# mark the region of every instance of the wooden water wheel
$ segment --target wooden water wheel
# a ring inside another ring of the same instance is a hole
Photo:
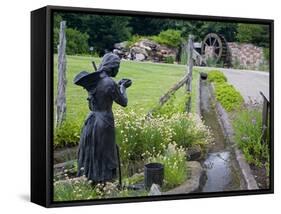
[[[221,62],[225,63],[223,64],[228,64],[229,62],[229,51],[226,39],[221,35],[219,35],[215,33],[210,33],[206,35],[202,42],[201,49],[201,55],[203,55],[206,59],[209,58],[213,58],[216,63]]]

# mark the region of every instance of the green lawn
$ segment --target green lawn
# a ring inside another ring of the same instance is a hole
[[[157,104],[159,99],[171,86],[182,78],[186,71],[184,65],[166,64],[158,63],[142,62],[122,61],[121,63],[120,70],[117,76],[116,80],[123,78],[128,78],[133,80],[133,84],[127,91],[129,102],[127,108],[132,108],[136,111],[141,112],[147,112]],[[67,85],[66,89],[67,107],[67,120],[82,122],[88,112],[88,105],[86,100],[87,96],[86,90],[73,84],[73,78],[82,70],[90,71],[94,70],[91,64],[92,57],[76,56],[67,56]],[[54,57],[54,67],[55,71],[54,78],[54,97],[56,96],[57,78],[57,54]],[[175,95],[180,98],[184,93],[184,86]],[[97,65],[99,64],[100,60],[99,58],[94,58]],[[198,77],[197,72],[194,72],[195,77]]]

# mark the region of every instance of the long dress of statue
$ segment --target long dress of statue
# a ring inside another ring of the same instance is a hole
[[[118,163],[115,139],[115,133],[114,118],[112,110],[113,101],[126,108],[127,104],[126,87],[131,86],[131,81],[127,79],[123,79],[117,83],[111,78],[117,75],[120,63],[120,59],[116,54],[109,53],[104,56],[100,65],[97,71],[93,73],[89,73],[85,71],[80,72],[74,79],[75,84],[83,86],[88,92],[88,96],[89,108],[91,111],[84,123],[81,134],[78,151],[78,176],[85,175],[90,180],[96,183],[99,182],[111,181],[117,177],[116,175]]]

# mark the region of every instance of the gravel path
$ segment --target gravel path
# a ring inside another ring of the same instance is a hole
[[[255,101],[262,102],[262,96],[260,95],[260,91],[263,92],[266,97],[269,98],[269,73],[267,72],[255,71],[244,70],[219,68],[225,75],[227,78],[229,83],[235,86],[236,89],[240,92],[244,99],[246,103],[250,101],[251,100]],[[203,69],[219,69],[217,68],[211,68],[207,67]]]

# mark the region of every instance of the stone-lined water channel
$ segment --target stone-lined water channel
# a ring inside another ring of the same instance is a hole
[[[204,122],[211,130],[214,136],[214,140],[213,144],[209,145],[207,154],[205,158],[202,162],[202,164],[206,171],[206,180],[202,187],[202,192],[211,192],[232,191],[241,189],[241,184],[239,173],[235,159],[231,147],[227,142],[224,136],[222,128],[219,121],[218,116],[215,109],[215,102],[212,96],[210,85],[206,80],[200,80],[200,107],[202,118]]]

